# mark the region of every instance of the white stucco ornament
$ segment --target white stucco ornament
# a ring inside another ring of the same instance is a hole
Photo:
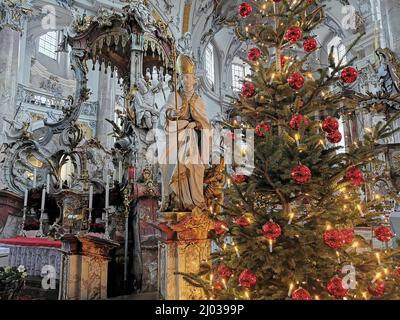
[[[0,0],[0,30],[7,27],[19,32],[22,32],[24,23],[26,18],[33,13],[31,0]]]

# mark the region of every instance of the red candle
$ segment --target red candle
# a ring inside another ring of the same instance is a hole
[[[131,166],[129,168],[129,179],[133,179],[134,177],[134,168],[135,167]]]

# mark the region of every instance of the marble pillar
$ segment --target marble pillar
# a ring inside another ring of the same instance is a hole
[[[29,43],[27,37],[28,24],[26,20],[24,23],[24,30],[20,36],[19,45],[18,78],[18,83],[29,87],[30,78],[32,51],[31,53],[32,47],[32,39]]]
[[[114,138],[111,134],[113,131],[111,124],[104,119],[114,120],[115,116],[116,92],[117,79],[115,77],[111,77],[111,71],[109,67],[106,75],[104,71],[101,71],[99,78],[98,95],[99,101],[99,105],[97,117],[97,123],[96,136],[104,147],[108,149],[112,148],[114,144]]]
[[[15,114],[16,106],[17,81],[18,75],[18,64],[19,40],[20,36],[18,32],[7,28],[0,31],[0,116],[0,145],[5,141],[5,131],[9,129],[9,124],[3,120],[3,117],[9,120],[13,119]]]
[[[387,43],[390,48],[398,55],[400,55],[400,24],[398,20],[400,15],[400,2],[397,0],[385,0],[381,2],[381,11],[383,23],[383,28],[388,39]]]

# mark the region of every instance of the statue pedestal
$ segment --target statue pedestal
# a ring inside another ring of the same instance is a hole
[[[161,298],[167,300],[193,300],[206,299],[202,289],[193,286],[184,280],[182,275],[175,273],[198,273],[202,262],[209,262],[211,251],[211,240],[207,239],[207,234],[211,227],[212,223],[207,213],[194,213],[163,213],[160,218],[166,220],[170,228],[176,232],[175,239],[163,239],[159,241],[159,273],[158,290]]]
[[[63,300],[94,300],[107,299],[108,264],[109,260],[109,251],[119,246],[115,242],[88,235],[77,237],[72,235],[68,235],[61,240],[63,244],[62,249],[64,252],[62,264],[62,272],[60,288],[61,288],[60,298]]]

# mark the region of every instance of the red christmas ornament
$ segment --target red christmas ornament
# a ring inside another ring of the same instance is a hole
[[[359,168],[352,166],[354,167],[351,167],[347,170],[345,175],[345,179],[349,181],[355,186],[359,186],[363,184],[364,182],[364,178],[363,173]]]
[[[129,168],[129,179],[132,179],[130,180],[134,179],[134,168],[135,167],[131,166]]]
[[[244,17],[248,17],[251,13],[253,9],[249,3],[242,3],[239,7],[239,12],[240,16]]]
[[[298,289],[292,293],[292,297],[291,295],[292,300],[312,300],[310,293],[306,290],[302,288],[300,288]]]
[[[228,267],[222,264],[218,268],[218,273],[220,277],[226,280],[230,278],[233,274],[233,270]]]
[[[247,269],[246,269],[242,271],[242,272],[239,276],[239,282],[241,286],[246,288],[250,288],[256,285],[257,281],[257,277],[256,276],[251,270]]]
[[[223,221],[217,221],[214,226],[214,230],[217,235],[221,235],[225,233],[228,229],[228,228],[227,224]]]
[[[256,91],[256,89],[253,83],[249,82],[247,83],[245,83],[242,88],[241,93],[244,97],[249,98],[253,97]]]
[[[298,90],[302,88],[304,84],[305,81],[303,76],[298,72],[295,72],[289,76],[288,80],[287,80],[291,88]]]
[[[339,123],[337,119],[333,117],[328,117],[323,121],[322,126],[322,130],[328,133],[332,133],[333,132],[338,131],[339,127]]]
[[[374,234],[375,236],[379,241],[386,242],[390,241],[394,236],[394,235],[390,228],[383,226],[381,226],[374,230]]]
[[[341,231],[344,241],[345,244],[351,244],[353,242],[354,234],[354,229],[352,228],[345,228],[347,229],[342,229]]]
[[[291,26],[287,31],[285,35],[285,40],[286,40],[293,44],[300,40],[302,36],[302,29],[296,26]]]
[[[316,39],[314,38],[308,38],[304,40],[303,45],[304,50],[309,53],[310,52],[314,51],[317,48],[318,44]]]
[[[307,166],[303,165],[298,165],[293,168],[291,172],[291,178],[297,183],[306,183],[310,180],[312,175],[310,170]]]
[[[256,126],[255,131],[256,135],[260,137],[264,137],[266,133],[271,131],[271,128],[269,124],[267,123],[262,122]]]
[[[240,226],[245,227],[249,225],[250,225],[249,219],[244,216],[242,216],[234,220],[234,223]]]
[[[272,0],[276,3],[278,3],[282,0]]]
[[[327,137],[327,140],[331,143],[339,143],[342,139],[342,135],[339,131],[335,131],[330,133],[329,133]]]
[[[400,277],[400,266],[399,266],[395,268],[394,272],[393,272],[395,276]]]
[[[348,293],[348,289],[346,289],[343,287],[342,278],[338,277],[333,277],[335,278],[330,279],[327,285],[327,291],[328,291],[330,295],[334,296],[336,299],[340,299],[344,298],[347,294]]]
[[[356,69],[352,67],[348,67],[344,69],[343,69],[341,73],[341,77],[342,81],[348,84],[350,84],[356,81],[358,77],[358,73]]]
[[[369,286],[368,289],[368,290],[373,296],[378,297],[382,297],[385,293],[385,283],[382,281],[377,280],[374,284]]]
[[[237,184],[245,182],[247,179],[248,178],[244,175],[234,175],[232,176],[231,177],[231,178],[234,183],[239,183]]]
[[[262,228],[263,234],[266,239],[271,240],[276,240],[281,234],[281,228],[278,224],[271,221],[266,223],[265,223]]]
[[[293,130],[297,130],[301,128],[302,126],[306,127],[309,125],[309,121],[308,118],[300,114],[296,114],[295,116],[294,114],[290,122],[290,126]]]
[[[247,56],[250,61],[256,61],[261,57],[262,53],[260,49],[258,48],[253,48],[248,51]]]
[[[336,229],[331,229],[333,230],[328,230],[324,232],[323,237],[324,243],[329,247],[335,249],[337,249],[341,247],[345,244],[345,236],[341,231]]]

